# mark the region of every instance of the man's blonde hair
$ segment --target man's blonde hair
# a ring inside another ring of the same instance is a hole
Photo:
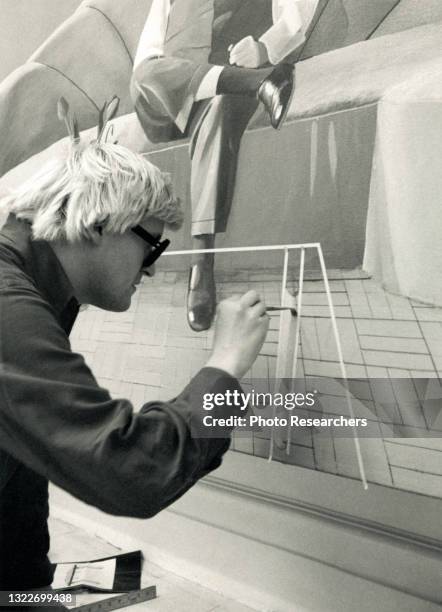
[[[118,144],[96,142],[83,146],[71,146],[64,158],[51,161],[19,188],[6,197],[6,207],[14,215],[31,223],[33,238],[50,241],[61,240],[75,241],[92,238],[97,227],[108,233],[122,233],[141,222],[145,217],[153,217],[162,221],[170,228],[177,229],[182,225],[183,215],[178,199],[173,196],[169,175],[164,173],[142,156]]]

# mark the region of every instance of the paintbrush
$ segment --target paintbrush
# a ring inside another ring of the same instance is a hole
[[[297,314],[296,308],[287,306],[267,306],[266,308],[266,312],[275,312],[280,311],[287,310],[291,311],[292,316],[296,316]]]

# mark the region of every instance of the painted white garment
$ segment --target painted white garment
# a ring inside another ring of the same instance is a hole
[[[164,46],[170,10],[170,0],[153,0],[150,10],[140,37],[134,62],[134,69],[145,59],[151,57],[164,55]]]
[[[265,44],[271,63],[276,64],[303,43],[305,39],[305,33],[314,15],[318,0],[273,0],[272,9],[273,25],[258,39]],[[153,56],[164,55],[164,46],[170,10],[170,0],[153,0],[143,31],[140,38],[134,64],[134,69],[143,60]]]
[[[272,64],[276,64],[285,58],[289,54],[305,41],[305,34],[313,18],[318,2],[318,0],[273,0],[272,11],[274,25],[262,35],[259,40],[265,44],[268,53],[269,59]]]

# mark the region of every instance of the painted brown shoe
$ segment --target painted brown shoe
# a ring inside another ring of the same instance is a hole
[[[212,323],[215,314],[216,306],[216,289],[213,274],[213,264],[205,265],[202,261],[191,266],[189,278],[187,301],[187,318],[190,328],[197,332],[203,331],[209,329]]]
[[[257,95],[259,100],[262,102],[266,110],[269,115],[272,127],[276,129],[280,128],[286,117],[290,104],[294,90],[293,65],[289,64],[278,64],[266,79],[265,78],[259,87]]]

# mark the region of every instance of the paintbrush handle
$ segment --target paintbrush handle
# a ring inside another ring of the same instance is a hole
[[[271,311],[269,312],[276,311],[289,310],[293,312],[296,312],[296,309],[294,307],[282,306],[267,306],[266,309],[266,311]]]

